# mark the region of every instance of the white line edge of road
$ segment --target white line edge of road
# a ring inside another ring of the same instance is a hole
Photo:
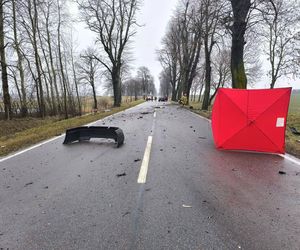
[[[40,143],[32,146],[23,150],[22,150],[0,159],[0,163],[17,156],[34,149],[48,143],[60,138],[64,136],[65,134],[65,133],[61,135],[47,140]]]
[[[300,160],[293,156],[289,154],[274,154],[272,155],[277,155],[299,166],[300,166]],[[192,114],[202,119],[207,121],[207,122],[211,123],[211,120],[205,117],[201,116],[201,115],[194,112],[190,111]]]
[[[278,154],[278,155],[287,160],[291,162],[292,162],[300,167],[300,160],[296,158],[291,155],[287,154]]]
[[[52,138],[39,143],[29,147],[30,148],[23,149],[25,150],[18,151],[12,154],[2,158],[0,158],[0,163],[5,161],[22,154],[39,147],[53,141],[58,139],[66,135],[65,134],[64,132],[63,134]],[[125,112],[135,108],[144,103],[142,103],[135,106],[117,113],[113,114],[98,120],[88,124],[82,126],[91,126],[102,120],[110,118],[119,113]]]
[[[146,182],[147,175],[150,158],[150,156],[152,144],[153,137],[151,136],[149,136],[148,139],[144,155],[142,163],[139,174],[138,178],[137,183],[141,184],[145,184]]]

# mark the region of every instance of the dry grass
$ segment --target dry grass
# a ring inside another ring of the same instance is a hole
[[[0,146],[0,156],[3,156],[15,151],[39,142],[64,133],[66,129],[70,128],[84,125],[121,111],[126,109],[137,105],[143,102],[142,100],[124,104],[120,107],[116,108],[112,108],[109,112],[103,112],[72,118],[65,120],[61,120],[50,118],[44,120],[31,118],[29,119],[18,119],[10,121],[1,121]]]
[[[286,151],[291,154],[292,154],[300,158],[300,136],[295,135],[291,133],[290,129],[287,126],[286,135]],[[293,127],[295,127],[299,132],[300,130],[300,112],[295,112],[293,113],[289,113],[288,118],[287,125]]]

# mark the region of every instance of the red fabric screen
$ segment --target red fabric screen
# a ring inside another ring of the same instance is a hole
[[[266,89],[260,90],[230,89],[220,88],[216,96],[212,112],[212,128],[214,140],[217,148],[229,150],[243,150],[278,153],[284,153],[285,149],[285,137],[286,121],[291,91],[291,88]]]

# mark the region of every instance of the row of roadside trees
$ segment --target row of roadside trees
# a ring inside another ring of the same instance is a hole
[[[246,88],[250,85],[254,85],[260,78],[264,69],[268,68],[268,72],[270,88],[274,88],[278,79],[283,76],[294,76],[298,74],[300,51],[300,15],[299,11],[300,0],[196,0],[180,0],[169,23],[168,28],[162,42],[162,47],[158,52],[158,57],[163,69],[161,76],[161,89],[169,89],[173,101],[179,100],[183,92],[194,99],[203,93],[202,109],[207,110],[219,87],[230,86],[234,88]],[[267,63],[262,66],[262,61]]]
[[[120,106],[122,97],[127,88],[125,84],[129,69],[130,48],[129,44],[136,31],[136,14],[139,8],[139,0],[109,0],[105,1],[93,0],[78,0],[74,1],[64,0],[0,0],[0,48],[2,87],[0,94],[0,108],[3,112],[6,119],[11,119],[14,107],[21,116],[27,116],[32,113],[36,113],[41,117],[52,115],[58,115],[68,118],[69,116],[80,115],[82,108],[82,97],[86,95],[86,88],[94,99],[94,107],[97,107],[97,90],[101,81],[106,89],[112,92],[115,106]],[[78,53],[74,36],[74,27],[79,22],[83,22],[87,28],[95,34],[95,45]],[[79,17],[74,18],[70,13],[70,8],[75,4],[79,11]],[[147,78],[148,82],[143,84],[141,93],[147,94],[151,80]],[[146,73],[151,76],[150,72]]]

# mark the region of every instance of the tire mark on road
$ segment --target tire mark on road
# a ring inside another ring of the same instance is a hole
[[[129,249],[134,250],[132,249],[137,249],[137,242],[140,225],[140,218],[142,214],[143,210],[143,199],[145,191],[146,180],[150,159],[152,144],[152,142],[154,134],[156,121],[156,115],[157,117],[156,111],[154,111],[152,125],[150,135],[149,135],[142,163],[139,175],[137,182],[139,184],[139,189],[135,210],[133,211],[132,218],[132,241]]]

